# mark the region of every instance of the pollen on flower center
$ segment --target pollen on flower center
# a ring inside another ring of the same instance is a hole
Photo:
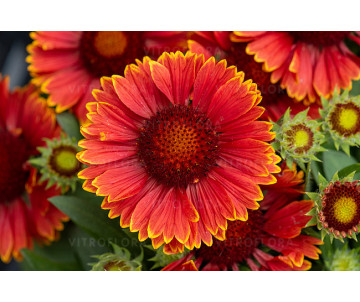
[[[52,170],[62,176],[71,177],[75,175],[81,170],[81,163],[77,160],[76,155],[77,151],[75,147],[69,146],[59,146],[53,150],[53,152],[49,159],[49,165]]]
[[[200,178],[204,177],[207,173],[216,163],[218,148],[217,144],[218,140],[218,136],[211,123],[204,114],[194,109],[190,106],[176,106],[164,110],[158,113],[147,121],[141,131],[138,143],[138,154],[148,173],[162,183],[172,186],[178,186],[185,187],[191,183],[196,183]]]
[[[356,203],[352,197],[341,197],[335,202],[334,207],[334,215],[336,219],[343,223],[347,223],[351,221],[354,217],[356,213],[357,207]]]
[[[21,195],[25,189],[25,185],[28,175],[24,167],[25,162],[27,161],[30,155],[29,149],[25,141],[15,137],[11,134],[6,132],[0,132],[0,185],[0,202],[7,202]]]
[[[329,121],[331,126],[333,130],[342,135],[346,137],[356,134],[360,132],[360,107],[351,102],[344,104],[336,104],[334,108],[331,112],[329,116]]]
[[[305,153],[306,152],[312,147],[313,143],[313,135],[314,135],[310,128],[306,126],[303,124],[297,124],[285,133],[286,135],[285,139],[286,139],[290,148],[294,148],[294,151],[299,154]]]
[[[233,263],[240,263],[247,259],[252,254],[254,250],[261,242],[261,232],[263,221],[263,213],[259,210],[256,211],[248,210],[248,221],[241,221],[237,220],[228,222],[228,227],[226,231],[226,239],[222,241],[215,239],[213,245],[209,247],[204,245],[200,249],[196,251],[196,258],[203,258],[205,263],[209,262],[226,265],[230,269]]]
[[[306,146],[309,142],[310,137],[308,132],[304,130],[300,130],[296,132],[295,137],[295,145],[298,147],[302,147]]]
[[[128,43],[128,39],[125,33],[120,31],[100,31],[95,34],[94,40],[94,45],[96,50],[101,56],[110,58],[118,56],[123,54],[126,48]]]
[[[358,181],[342,183],[338,181],[334,183],[330,183],[328,187],[324,190],[324,194],[322,197],[322,209],[319,213],[319,217],[323,224],[333,232],[341,233],[345,237],[352,230],[357,232],[357,226],[360,222],[360,188],[358,184]]]
[[[83,32],[80,42],[80,57],[86,69],[93,75],[97,77],[106,76],[111,76],[115,74],[121,74],[124,72],[125,66],[133,62],[135,58],[142,57],[146,54],[142,46],[142,33],[138,32],[104,31],[98,32],[94,31]]]

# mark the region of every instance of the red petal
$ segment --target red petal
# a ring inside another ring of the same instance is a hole
[[[235,210],[231,200],[230,200],[225,191],[219,183],[211,178],[203,179],[198,183],[194,185],[189,185],[187,191],[190,197],[190,199],[193,203],[206,227],[213,235],[216,235],[219,227],[225,230],[227,227],[227,219],[231,220],[235,219]]]
[[[305,201],[295,201],[284,207],[276,212],[270,217],[267,220],[264,225],[264,230],[270,234],[277,237],[286,238],[293,238],[297,236],[301,233],[302,228],[311,220],[311,216],[305,215],[313,208],[313,201],[309,200]]]
[[[234,67],[226,68],[226,61],[224,60],[216,64],[214,58],[209,58],[202,66],[197,75],[194,84],[193,105],[196,109],[198,106],[201,111],[206,112],[210,104],[210,100],[219,88],[232,78],[236,76],[236,68]]]
[[[181,189],[171,188],[169,190],[162,200],[159,200],[156,208],[152,213],[149,222],[148,230],[150,239],[163,235],[164,237],[165,243],[169,243],[175,236],[180,243],[184,243],[189,238],[190,232],[190,222],[196,222],[199,218],[198,214],[193,205],[189,200],[185,193],[181,192]]]
[[[232,78],[232,79],[218,89],[212,98],[208,110],[208,116],[215,125],[228,123],[238,118],[250,110],[254,106],[257,96],[255,92],[249,92],[250,84],[243,83],[243,75]]]
[[[115,167],[106,171],[95,179],[92,184],[98,188],[96,194],[102,196],[108,196],[109,202],[116,200],[124,199],[139,193],[139,192],[146,182],[148,178],[147,174],[142,167],[138,165],[133,162],[124,162],[123,166]]]
[[[195,77],[195,67],[198,56],[190,52],[188,52],[184,55],[179,51],[174,54],[165,53],[159,57],[158,62],[166,68],[167,72],[162,68],[155,64],[151,64],[152,76],[156,85],[161,90],[160,86],[164,88],[164,93],[173,104],[179,104],[184,105],[189,100],[190,94],[193,88]]]
[[[2,261],[6,263],[10,261],[11,257],[11,255],[14,243],[14,236],[13,231],[11,227],[10,214],[7,207],[3,204],[0,203],[0,256]]]

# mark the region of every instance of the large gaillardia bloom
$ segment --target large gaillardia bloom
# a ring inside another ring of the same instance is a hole
[[[237,42],[247,42],[246,51],[249,55],[253,55],[256,62],[263,63],[264,70],[271,73],[271,83],[280,82],[281,87],[287,90],[289,96],[303,102],[307,105],[320,100],[319,95],[329,99],[336,87],[344,89],[351,88],[352,83],[351,81],[360,77],[360,59],[349,49],[345,43],[346,39],[351,40],[360,45],[360,40],[359,33],[343,32],[313,32],[272,32],[261,31],[257,32],[234,32],[232,36],[232,41]]]
[[[100,88],[100,76],[111,76],[115,74],[122,74],[126,65],[131,63],[137,58],[146,55],[158,56],[165,50],[184,50],[186,46],[186,32],[160,32],[112,31],[84,32],[80,31],[72,32],[47,32],[34,32],[30,34],[34,41],[28,48],[29,55],[26,60],[30,64],[28,68],[33,78],[32,82],[41,88],[42,92],[49,94],[48,101],[49,106],[56,106],[56,112],[61,112],[72,107],[77,115],[83,122],[86,117],[86,103],[93,98],[91,94],[93,89]]]
[[[302,230],[312,218],[306,215],[308,210],[313,207],[313,201],[308,200],[296,201],[303,193],[303,172],[297,172],[295,164],[291,170],[283,164],[281,173],[276,175],[278,183],[274,185],[264,186],[265,196],[260,205],[260,209],[255,211],[250,210],[248,221],[233,221],[229,222],[228,228],[225,232],[225,240],[221,241],[216,239],[211,247],[204,246],[192,251],[184,257],[166,266],[163,270],[241,270],[245,269],[258,270],[307,270],[312,266],[308,260],[304,260],[304,256],[318,260],[320,251],[316,246],[323,243],[319,239],[303,234]]]
[[[2,262],[9,262],[13,256],[16,260],[21,260],[20,250],[24,248],[31,248],[33,238],[46,243],[55,239],[58,233],[63,227],[63,221],[67,220],[66,216],[48,202],[48,198],[58,195],[60,192],[53,187],[46,190],[46,183],[39,183],[36,171],[27,162],[30,157],[37,154],[37,147],[44,145],[43,138],[51,138],[59,134],[59,130],[56,124],[55,115],[53,111],[47,107],[45,100],[39,98],[36,89],[31,85],[21,89],[17,89],[13,92],[9,92],[8,86],[9,82],[8,78],[0,79],[0,174],[0,254]]]
[[[274,138],[270,123],[256,120],[265,111],[259,104],[261,96],[255,83],[244,81],[244,73],[226,65],[226,60],[216,63],[213,57],[205,61],[203,57],[189,52],[184,55],[180,52],[163,54],[156,62],[148,58],[126,67],[124,76],[102,77],[102,90],[93,91],[97,102],[87,104],[89,123],[81,127],[85,139],[78,143],[84,150],[78,154],[78,159],[89,167],[79,173],[79,177],[85,179],[84,189],[105,197],[101,208],[110,209],[109,217],[113,218],[121,215],[121,227],[129,227],[132,232],[139,231],[140,241],[151,238],[155,249],[165,243],[164,252],[169,253],[183,252],[184,245],[190,249],[200,247],[201,241],[212,246],[212,237],[224,238],[228,220],[247,220],[247,209],[258,209],[258,202],[263,196],[258,184],[270,184],[277,181],[272,174],[281,171],[276,164],[280,159],[267,142]]]

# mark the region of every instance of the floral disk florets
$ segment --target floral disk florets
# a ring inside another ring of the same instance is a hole
[[[276,133],[275,141],[273,144],[274,148],[278,150],[284,160],[286,160],[288,167],[292,167],[293,162],[295,162],[305,171],[305,164],[313,160],[318,160],[315,155],[316,153],[326,150],[320,146],[324,140],[323,134],[319,131],[320,123],[315,120],[308,120],[307,115],[308,109],[299,113],[292,118],[290,116],[290,109],[288,109],[280,120],[275,124],[273,128]]]
[[[80,180],[77,177],[77,173],[85,166],[79,162],[76,157],[77,152],[80,150],[75,139],[63,136],[59,139],[55,138],[53,140],[45,139],[46,143],[46,147],[40,147],[37,149],[41,152],[41,156],[30,160],[30,163],[39,168],[42,175],[40,182],[48,180],[48,187],[56,184],[58,188],[61,188],[63,192],[67,191],[70,187],[74,191],[76,187],[76,183]]]
[[[348,89],[340,95],[335,91],[331,101],[328,101],[322,97],[323,110],[319,110],[324,122],[322,126],[324,131],[331,137],[337,150],[341,147],[345,153],[350,154],[350,146],[360,146],[360,96],[353,97],[349,97]]]
[[[319,173],[319,179],[320,183],[319,187],[320,191],[319,193],[307,193],[307,195],[315,201],[315,208],[307,214],[314,215],[313,219],[308,223],[317,223],[318,228],[321,232],[322,239],[328,234],[332,242],[333,238],[343,241],[343,238],[352,238],[357,240],[356,235],[358,233],[360,221],[360,185],[358,180],[352,181],[355,172],[339,180],[337,173],[333,176],[333,179],[329,182]]]

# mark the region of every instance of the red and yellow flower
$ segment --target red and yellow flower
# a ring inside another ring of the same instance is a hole
[[[332,242],[334,238],[343,241],[343,238],[351,238],[357,241],[357,234],[359,233],[360,223],[360,185],[358,180],[353,180],[355,172],[352,173],[340,179],[337,172],[335,173],[331,181],[328,181],[319,173],[319,193],[314,193],[310,192],[306,194],[315,201],[315,208],[311,210],[308,214],[313,216],[311,223],[316,223],[319,230],[321,230],[321,235],[322,239],[328,234],[331,242]]]
[[[360,78],[360,59],[349,49],[345,43],[346,39],[350,39],[360,45],[360,41],[359,32],[354,33],[348,32],[313,32],[268,32],[264,31],[250,32],[240,32],[238,31],[233,33],[231,39],[235,42],[247,42],[246,51],[248,55],[253,55],[256,62],[263,63],[263,69],[268,72],[271,72],[271,82],[275,83],[279,81],[282,88],[287,90],[289,96],[308,105],[320,100],[320,96],[327,98],[331,97],[334,90],[351,88],[352,82],[350,81]]]
[[[131,31],[127,32],[117,31],[84,32],[80,31],[74,32],[49,32],[34,32],[30,34],[34,41],[28,48],[29,55],[26,60],[30,64],[28,68],[33,78],[32,82],[41,88],[42,92],[49,94],[48,101],[49,106],[56,106],[56,112],[61,112],[72,107],[77,115],[83,122],[86,117],[86,103],[92,99],[91,93],[93,89],[100,88],[100,77],[116,74],[122,74],[126,65],[131,63],[137,58],[146,55],[158,56],[165,50],[171,51],[187,49],[186,38],[187,32],[141,32]]]
[[[35,169],[28,164],[27,160],[38,152],[36,148],[44,145],[43,137],[50,138],[59,135],[59,129],[56,124],[55,115],[53,111],[47,107],[45,100],[38,97],[37,91],[33,85],[28,86],[22,89],[17,89],[13,92],[8,92],[9,78],[0,79],[0,174],[0,257],[3,262],[8,262],[13,257],[18,260],[22,258],[20,250],[24,248],[32,248],[32,237],[42,242],[49,242],[56,239],[58,231],[62,230],[63,226],[62,222],[67,220],[67,217],[47,201],[48,198],[60,194],[53,187],[46,191],[46,183],[39,184]]]
[[[279,85],[271,82],[270,74],[264,71],[259,63],[255,62],[245,51],[246,45],[239,43],[235,43],[230,40],[230,36],[231,32],[222,31],[220,32],[196,32],[191,36],[191,40],[188,41],[189,49],[193,52],[199,54],[204,54],[206,59],[213,56],[219,60],[226,59],[229,64],[237,67],[245,73],[245,78],[253,80],[258,86],[263,98],[262,105],[266,109],[261,119],[277,121],[285,112],[290,106],[294,114],[307,109],[302,103],[295,103]],[[314,118],[320,118],[317,105],[311,106],[309,114]]]
[[[295,164],[291,170],[282,164],[282,173],[275,175],[279,183],[264,187],[267,191],[258,211],[250,210],[248,221],[231,221],[225,233],[225,240],[216,239],[211,247],[203,246],[196,250],[191,251],[188,255],[166,266],[163,270],[240,270],[244,265],[253,270],[307,270],[311,267],[311,263],[303,258],[306,256],[311,259],[318,259],[320,251],[316,246],[323,243],[318,239],[301,233],[302,230],[311,219],[311,216],[307,216],[307,211],[313,207],[313,201],[308,200],[296,201],[303,193],[303,172],[297,172]]]
[[[78,159],[89,167],[79,173],[79,177],[85,179],[84,189],[104,197],[102,209],[110,209],[109,218],[121,216],[120,223],[121,227],[129,227],[132,232],[138,231],[140,241],[151,238],[154,248],[159,248],[162,244],[166,253],[182,252],[184,247],[191,249],[200,247],[201,242],[212,246],[213,236],[223,239],[229,220],[248,220],[247,209],[257,209],[263,196],[258,184],[270,184],[277,181],[272,174],[281,171],[276,164],[280,160],[268,142],[274,138],[270,123],[257,120],[264,110],[259,104],[262,98],[256,84],[249,80],[244,82],[244,75],[233,66],[227,67],[226,61],[216,62],[213,57],[205,61],[203,55],[175,53],[165,53],[156,61],[147,58],[126,67],[124,76],[102,77],[102,90],[93,90],[97,102],[87,103],[89,123],[81,126],[85,139],[78,143],[84,149],[78,155]]]

